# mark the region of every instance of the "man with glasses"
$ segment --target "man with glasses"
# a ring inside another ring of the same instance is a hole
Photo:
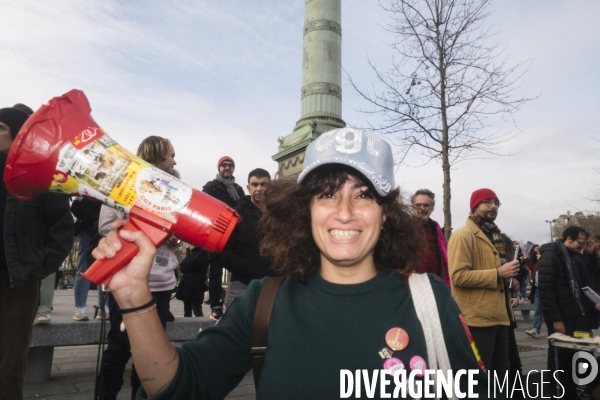
[[[453,233],[448,244],[449,273],[452,286],[452,293],[462,312],[486,369],[490,372],[494,371],[500,383],[504,380],[509,370],[509,355],[508,328],[514,320],[507,280],[516,276],[519,269],[519,260],[508,261],[509,257],[506,253],[500,231],[494,222],[498,214],[500,203],[497,195],[491,189],[483,188],[473,192],[470,201],[470,214],[465,225]]]
[[[242,187],[236,183],[233,174],[235,167],[235,162],[230,156],[224,156],[219,159],[217,166],[219,171],[215,179],[207,183],[202,190],[213,197],[223,202],[232,208],[236,207],[238,202],[245,194]],[[223,268],[218,260],[212,260],[209,267],[209,285],[208,283],[210,307],[212,311],[210,317],[217,322],[223,314],[223,307],[222,298],[223,294],[222,281],[222,276]]]
[[[600,309],[600,304],[594,304],[583,292],[581,288],[592,285],[589,275],[586,270],[583,258],[580,252],[587,244],[588,234],[585,230],[577,226],[569,226],[564,231],[561,239],[541,246],[538,273],[540,300],[544,319],[546,323],[549,335],[556,332],[568,335],[572,335],[574,331],[579,330],[589,331],[592,327],[590,323],[591,316],[595,316]],[[571,360],[575,350],[559,349],[558,356],[558,363],[559,369],[564,371],[558,379],[564,387],[564,399],[577,399],[575,383],[572,378],[572,365]],[[550,346],[548,350],[548,369],[552,370],[556,369],[554,348]]]
[[[439,224],[429,217],[434,210],[435,204],[435,194],[431,191],[427,189],[420,189],[415,192],[411,198],[413,214],[421,220],[421,228],[427,243],[427,251],[415,269],[416,273],[431,273],[440,277],[449,285],[447,261],[447,246],[445,238]]]

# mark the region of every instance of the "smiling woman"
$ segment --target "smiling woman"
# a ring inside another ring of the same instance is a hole
[[[264,237],[261,246],[261,252],[274,260],[276,274],[289,275],[302,282],[324,267],[326,273],[336,271],[345,276],[339,283],[349,283],[349,275],[356,273],[372,276],[379,266],[409,273],[413,270],[418,257],[417,251],[421,246],[420,238],[415,228],[415,222],[405,206],[399,200],[399,189],[391,190],[385,198],[375,191],[372,183],[354,168],[340,164],[326,164],[316,169],[304,178],[302,185],[290,180],[274,181],[265,194],[267,211],[261,221]]]
[[[376,202],[372,189],[355,177],[349,176],[344,185],[335,192],[325,192],[314,197],[311,203],[311,216],[312,234],[316,244],[320,251],[320,272],[322,277],[330,282],[345,283],[359,283],[372,278],[377,274],[373,254],[373,250],[379,238],[379,233],[382,228],[386,218],[383,212],[383,207]]]
[[[447,399],[475,392],[482,398],[495,398],[486,393],[486,376],[479,366],[458,308],[444,282],[436,276],[416,275],[407,278],[417,261],[421,242],[413,219],[399,199],[399,189],[394,189],[392,152],[389,144],[371,132],[345,128],[325,133],[307,147],[304,170],[297,181],[285,180],[274,181],[265,192],[265,210],[261,222],[264,238],[261,244],[261,254],[272,259],[275,266],[271,274],[284,276],[271,311],[263,368],[257,383],[257,399],[326,399],[360,397],[363,389],[368,398],[400,397],[427,398],[437,384],[431,378],[439,373],[451,381]],[[203,330],[194,340],[175,350],[161,329],[154,310],[136,314],[126,322],[136,367],[146,393],[156,399],[225,398],[251,369],[254,319],[265,317],[257,302],[270,278],[251,281],[247,291],[236,298],[216,326]],[[141,233],[131,234],[121,231],[122,238],[135,242],[141,249],[132,263],[113,276],[109,286],[121,307],[137,309],[149,300],[146,278],[152,248]],[[109,236],[93,253],[99,256],[114,254],[120,242]]]

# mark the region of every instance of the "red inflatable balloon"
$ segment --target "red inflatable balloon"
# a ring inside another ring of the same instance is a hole
[[[122,229],[143,230],[156,246],[172,232],[180,239],[211,251],[222,251],[240,216],[223,203],[187,185],[179,180],[131,154],[109,137],[91,117],[91,108],[85,95],[80,90],[72,90],[62,96],[54,98],[44,105],[29,118],[17,136],[8,154],[4,177],[7,189],[12,196],[21,199],[28,199],[49,191],[99,199],[105,204],[129,214],[129,223]],[[135,245],[122,241],[124,248],[116,258],[95,262],[83,276],[99,285],[131,260],[138,250]]]

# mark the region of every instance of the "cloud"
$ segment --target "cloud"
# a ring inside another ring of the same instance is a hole
[[[282,71],[284,76],[290,73],[289,60],[296,53],[297,82],[300,82],[301,50],[287,45],[292,35],[301,46],[302,19],[297,7],[283,5],[274,6],[265,2],[230,5],[225,9],[213,3],[190,5],[171,5],[160,2],[146,2],[144,8],[117,2],[60,1],[52,3],[26,2],[6,4],[5,11],[11,17],[0,29],[0,55],[4,61],[1,99],[4,104],[23,102],[34,107],[73,88],[83,89],[91,101],[94,117],[114,138],[133,151],[144,137],[154,133],[171,138],[176,145],[183,175],[201,181],[212,179],[216,154],[237,154],[241,173],[245,163],[248,171],[260,164],[274,172],[276,165],[269,157],[277,151],[276,137],[290,133],[300,113],[282,107],[299,101],[300,86],[288,91],[296,95],[281,99],[282,78],[273,78],[275,71]],[[289,18],[296,19],[296,30],[289,29]],[[263,80],[254,76],[260,68]]]
[[[271,0],[215,2],[167,2],[152,0],[143,2],[59,0],[51,2],[0,0],[2,19],[0,26],[0,57],[2,64],[0,103],[5,106],[20,102],[35,107],[75,87],[84,90],[90,100],[95,120],[116,140],[133,153],[142,139],[152,134],[171,138],[183,179],[198,188],[216,175],[216,160],[225,153],[236,159],[238,183],[243,184],[249,170],[260,166],[274,173],[277,165],[270,159],[277,151],[277,137],[291,133],[300,114],[303,2],[275,2]],[[464,162],[452,170],[452,207],[454,228],[464,224],[470,193],[480,187],[491,187],[498,191],[503,203],[498,223],[517,239],[543,241],[548,238],[546,219],[552,219],[568,210],[597,210],[597,204],[586,200],[598,179],[597,141],[600,126],[597,67],[600,52],[595,17],[600,10],[600,4],[587,1],[584,13],[579,3],[534,0],[527,2],[497,2],[489,21],[498,35],[494,37],[513,62],[530,59],[534,61],[515,95],[542,97],[524,106],[516,117],[522,133],[502,146],[512,157]],[[367,56],[384,69],[391,62],[390,35],[380,26],[389,16],[374,2],[344,0],[342,7],[342,63],[347,73],[367,88],[375,78],[367,63]],[[442,221],[442,170],[435,161],[421,168],[399,167],[395,177],[406,195],[424,186],[436,191],[440,199],[433,217]],[[377,122],[378,117],[354,111],[367,105],[343,79],[343,119],[358,127]],[[492,129],[516,130],[498,122]],[[412,157],[413,165],[423,163],[423,158]]]

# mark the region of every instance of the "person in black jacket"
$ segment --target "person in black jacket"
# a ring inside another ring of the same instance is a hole
[[[541,257],[538,264],[538,279],[540,298],[544,319],[547,325],[549,335],[556,332],[568,335],[572,335],[575,330],[589,330],[587,314],[600,310],[600,304],[595,304],[580,290],[586,286],[591,286],[591,281],[584,264],[580,251],[587,243],[588,233],[583,229],[576,226],[568,226],[563,233],[562,239],[552,243],[544,244],[540,249]],[[576,399],[576,387],[571,377],[572,367],[571,359],[575,351],[567,349],[559,349],[558,356],[558,369],[563,370],[562,377],[558,380],[563,384],[565,393],[563,398]],[[556,370],[554,347],[548,346],[548,370]]]
[[[600,257],[597,252],[600,250],[600,234],[591,234],[588,239],[588,242],[584,249],[582,255],[587,268],[587,271],[590,276],[591,281],[593,286],[592,287],[595,292],[600,294]]]
[[[583,250],[582,257],[586,267],[586,270],[590,277],[591,287],[596,293],[600,293],[600,257],[597,252],[600,250],[600,235],[596,234],[591,234],[588,238],[588,242]],[[592,328],[598,328],[600,323],[599,319],[600,315],[598,313],[594,313],[589,316],[589,322]]]
[[[192,317],[192,311],[195,317],[203,316],[202,304],[204,299],[204,294],[206,290],[206,280],[209,263],[209,253],[199,247],[194,247],[179,266],[182,276],[176,291],[176,299],[183,301],[184,307],[184,317]]]
[[[221,265],[232,273],[231,280],[226,293],[224,302],[225,310],[229,307],[231,303],[237,296],[246,291],[251,280],[265,278],[270,268],[270,263],[260,255],[259,245],[260,239],[257,230],[258,222],[264,210],[262,202],[264,192],[271,180],[270,175],[266,170],[258,168],[249,172],[247,189],[250,195],[242,197],[235,209],[241,216],[241,220],[236,226],[224,250],[218,258]]]
[[[215,179],[204,185],[202,191],[221,201],[231,207],[236,207],[239,199],[245,195],[242,187],[235,182],[235,178],[233,175],[235,168],[234,160],[228,156],[222,156],[218,162],[218,173]]]
[[[0,182],[0,352],[0,397],[8,399],[23,399],[24,381],[34,320],[38,306],[40,280],[57,271],[60,266],[71,250],[73,242],[73,219],[70,212],[68,196],[55,193],[46,193],[27,200],[20,200],[9,195],[4,182]],[[19,108],[0,108],[0,174],[4,174],[8,153],[19,131],[29,116]]]
[[[102,202],[85,197],[76,197],[72,203],[71,207],[71,211],[77,219],[76,225],[76,233],[79,237],[78,265],[74,283],[75,312],[73,319],[77,321],[85,321],[89,320],[86,308],[87,299],[90,287],[90,281],[80,275],[88,270],[89,265],[87,260],[87,256],[90,242],[95,232],[94,227],[98,220]],[[98,307],[101,306],[99,301]]]
[[[245,195],[242,187],[235,183],[235,178],[233,175],[235,168],[235,162],[230,156],[224,156],[219,159],[217,166],[219,171],[215,179],[207,183],[202,190],[206,193],[232,207],[236,207],[239,199]],[[212,312],[210,318],[216,321],[220,319],[223,313],[222,304],[223,291],[222,286],[222,276],[223,268],[217,259],[210,262],[209,271],[209,301]]]

